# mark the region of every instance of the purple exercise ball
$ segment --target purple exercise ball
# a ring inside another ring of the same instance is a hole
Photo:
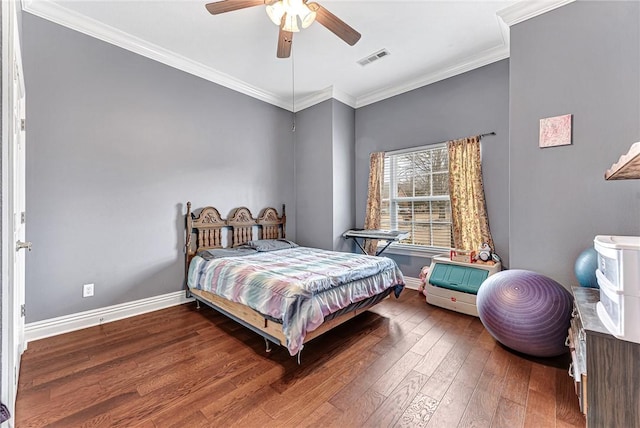
[[[477,307],[480,319],[487,330],[497,341],[512,349],[525,354],[540,357],[553,357],[568,352],[565,342],[570,322],[573,300],[571,295],[562,285],[543,275],[528,270],[506,270],[488,277],[482,284],[477,293]]]

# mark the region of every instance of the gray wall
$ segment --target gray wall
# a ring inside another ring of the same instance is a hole
[[[356,225],[362,227],[364,223],[370,152],[387,151],[439,142],[494,131],[498,134],[482,139],[483,176],[491,229],[497,252],[504,260],[505,265],[509,266],[509,209],[508,170],[509,62],[504,60],[376,103],[356,110],[356,163],[355,167]],[[422,266],[431,262],[428,258],[385,254],[396,260],[405,275],[417,277]]]
[[[27,135],[27,239],[35,244],[28,259],[26,285],[27,323],[180,290],[184,279],[183,256],[185,202],[190,200],[195,208],[214,204],[225,216],[235,207],[248,206],[256,216],[262,207],[287,205],[289,238],[295,239],[294,157],[290,113],[278,108],[28,14],[23,14],[23,38],[29,131]],[[95,297],[82,299],[81,288],[83,283],[95,283]]]
[[[331,250],[333,246],[333,188],[332,159],[333,155],[332,146],[332,113],[333,109],[332,100],[328,100],[296,113],[295,150],[295,167],[297,228],[296,233],[297,241],[300,245],[321,248]]]
[[[345,251],[349,252],[353,250],[353,241],[344,239],[342,235],[345,231],[355,226],[355,110],[348,106],[336,100],[332,100],[333,104],[333,211],[334,222],[333,227],[333,249],[337,251]]]
[[[339,251],[352,251],[353,244],[341,237],[344,231],[354,227],[355,196],[354,191],[354,139],[355,113],[354,109],[336,100],[331,99],[296,113],[295,147],[296,169],[297,240],[298,244]]]
[[[510,251],[511,267],[535,270],[550,276],[567,287],[577,284],[573,271],[573,264],[579,252],[593,245],[594,236],[600,234],[640,235],[640,183],[636,180],[606,182],[603,178],[604,172],[635,142],[640,140],[640,4],[636,2],[603,2],[579,1],[511,27],[510,89],[510,142],[511,186]],[[539,118],[573,113],[573,145],[542,149],[538,147]]]
[[[640,137],[640,61],[639,6],[637,2],[576,2],[511,28],[511,58],[356,110],[332,99],[298,113],[296,133],[291,133],[291,113],[27,14],[23,14],[23,40],[29,128],[27,162],[27,239],[35,243],[27,264],[27,323],[180,290],[183,279],[182,255],[184,202],[191,200],[196,207],[212,204],[226,214],[236,206],[246,205],[255,212],[265,206],[287,204],[288,236],[303,245],[348,250],[338,236],[346,229],[364,224],[369,153],[411,147],[492,131],[498,134],[483,140],[483,173],[491,227],[497,250],[509,267],[538,270],[570,286],[574,259],[600,233],[640,235],[640,190],[636,181],[605,182],[602,173]],[[538,149],[538,119],[564,113],[574,114],[574,144],[569,147]],[[428,258],[393,255],[406,275],[416,276]],[[81,285],[90,282],[96,283],[96,297],[82,299]]]

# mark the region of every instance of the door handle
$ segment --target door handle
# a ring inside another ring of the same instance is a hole
[[[16,244],[16,252],[22,249],[28,249],[28,251],[32,251],[32,244],[31,242],[27,242],[17,241]]]

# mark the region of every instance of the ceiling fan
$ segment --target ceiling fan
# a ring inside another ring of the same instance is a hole
[[[348,44],[354,46],[362,35],[318,3],[305,0],[222,0],[206,4],[206,9],[214,15],[255,6],[266,5],[266,11],[272,21],[280,28],[278,37],[277,52],[277,58],[286,58],[290,57],[293,33],[301,31],[299,25],[305,28],[317,21]]]

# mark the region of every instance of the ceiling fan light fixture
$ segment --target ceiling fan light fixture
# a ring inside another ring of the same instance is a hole
[[[320,24],[352,47],[361,39],[361,34],[325,8],[316,2],[308,0],[217,0],[205,5],[207,11],[212,15],[216,15],[257,6],[264,6],[270,20],[279,27],[276,57],[281,58],[289,58],[291,54],[291,48],[294,32],[300,32],[300,25],[304,30],[317,20]]]
[[[286,11],[283,2],[280,0],[266,6],[266,11],[269,17],[273,23],[279,26],[284,15]]]
[[[305,4],[303,0],[277,0],[266,6],[266,11],[269,17],[274,24],[281,26],[284,31],[295,32],[300,32],[300,25],[304,28],[308,27],[316,20],[316,12],[312,10]],[[283,17],[285,17],[285,21],[283,25]]]
[[[284,16],[282,23],[282,30],[288,32],[299,32],[300,30],[298,26],[298,20],[296,15],[291,15],[293,14],[286,13]]]
[[[303,10],[307,9],[308,11],[308,8],[303,1],[304,0],[280,0],[283,2],[285,9],[289,14],[296,15],[300,14]]]
[[[312,11],[307,8],[308,12],[305,14],[301,14],[300,16],[302,24],[302,28],[308,28],[315,20],[317,15],[315,11]]]

